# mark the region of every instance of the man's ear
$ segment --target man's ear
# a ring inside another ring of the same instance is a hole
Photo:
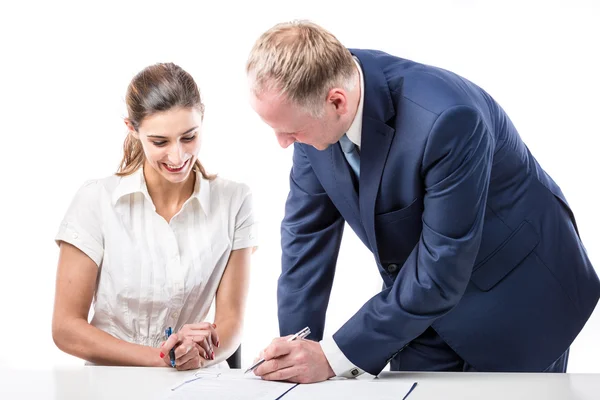
[[[128,133],[132,135],[135,138],[139,140],[139,135],[132,123],[128,118],[124,118],[124,122],[127,127],[128,131]]]
[[[328,93],[327,98],[327,102],[334,105],[337,115],[343,115],[349,111],[348,107],[348,103],[347,94],[345,90],[341,88],[332,88]]]

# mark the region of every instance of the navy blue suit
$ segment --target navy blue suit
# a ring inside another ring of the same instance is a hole
[[[360,61],[364,76],[364,104],[358,188],[353,183],[353,175],[338,144],[323,151],[296,142],[282,229],[282,271],[278,283],[278,310],[281,335],[290,334],[310,325],[314,341],[322,338],[326,312],[345,220],[372,252],[385,288],[370,300],[333,335],[337,344],[349,360],[370,374],[378,374],[393,357],[402,358],[402,348],[431,328],[463,359],[478,371],[543,371],[565,352],[587,321],[600,297],[600,283],[579,237],[573,214],[560,188],[535,160],[504,111],[484,90],[451,72],[370,50],[350,50]]]

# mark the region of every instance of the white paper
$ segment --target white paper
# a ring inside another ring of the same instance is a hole
[[[415,382],[414,380],[388,379],[333,379],[319,383],[299,385],[287,394],[282,400],[317,399],[323,399],[332,400],[339,399],[343,400],[354,399],[402,400],[410,390]],[[410,400],[410,394],[406,400]]]
[[[265,381],[252,374],[248,374],[244,375],[241,371],[236,372],[200,371],[194,374],[189,376],[176,386],[172,388],[166,399],[170,400],[207,399],[232,400],[252,399],[261,400],[273,400],[277,399],[295,386],[296,384],[289,383]]]

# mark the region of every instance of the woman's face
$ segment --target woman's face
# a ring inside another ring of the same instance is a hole
[[[137,131],[132,133],[137,136],[141,143],[147,164],[151,166],[155,172],[171,183],[181,183],[187,180],[197,159],[200,148],[200,137],[202,122],[202,115],[196,108],[177,108],[167,111],[156,113],[144,118]]]

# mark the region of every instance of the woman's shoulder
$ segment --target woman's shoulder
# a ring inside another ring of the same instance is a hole
[[[84,181],[80,186],[79,190],[81,191],[94,192],[98,193],[104,191],[109,193],[113,192],[118,185],[122,177],[114,175],[111,175],[100,178],[91,178]]]
[[[211,191],[215,191],[221,195],[228,196],[239,196],[243,197],[249,195],[251,192],[250,186],[243,182],[217,176],[217,177],[210,181]]]
[[[113,193],[119,184],[121,177],[115,175],[112,175],[101,178],[93,178],[85,180],[79,186],[75,196],[81,201],[94,202],[98,201],[104,198],[110,199]]]

